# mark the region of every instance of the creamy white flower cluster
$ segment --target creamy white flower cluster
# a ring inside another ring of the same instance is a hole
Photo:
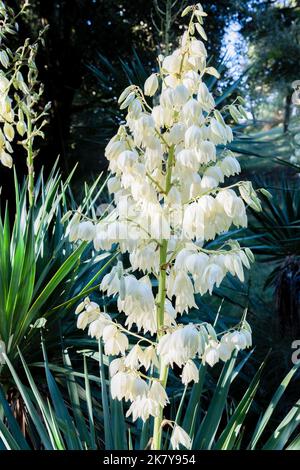
[[[167,332],[157,342],[141,337],[139,342],[126,353],[129,348],[129,344],[126,329],[120,325],[113,322],[108,314],[101,312],[98,304],[87,298],[77,307],[75,312],[78,316],[77,327],[84,330],[89,325],[89,334],[93,337],[103,340],[105,355],[122,355],[110,362],[111,389],[112,397],[132,401],[126,416],[132,415],[134,421],[139,417],[145,421],[151,416],[155,417],[159,415],[160,407],[165,407],[169,401],[165,390],[158,380],[147,381],[145,376],[140,377],[140,368],[147,372],[158,366],[160,360],[166,365],[172,367],[177,366],[182,369],[181,378],[182,382],[185,386],[192,382],[198,383],[199,379],[199,371],[193,359],[198,357],[203,364],[207,364],[212,367],[221,360],[225,362],[230,359],[234,350],[242,350],[252,345],[251,329],[249,324],[244,320],[239,328],[225,333],[219,339],[214,328],[209,323],[180,325],[174,321],[172,326],[166,326]],[[150,346],[142,347],[140,342],[148,342]]]
[[[159,417],[162,409],[168,402],[164,381],[157,379],[157,370],[175,365],[182,368],[181,378],[184,385],[199,381],[199,374],[195,359],[211,366],[220,361],[227,361],[235,350],[241,350],[251,346],[251,329],[246,321],[219,337],[210,323],[184,325],[177,323],[178,315],[197,307],[194,294],[212,293],[228,273],[244,281],[244,268],[249,268],[253,257],[251,250],[241,248],[237,241],[230,241],[215,250],[207,249],[205,243],[233,227],[247,227],[246,204],[260,210],[259,200],[250,182],[243,182],[225,185],[225,179],[241,171],[238,160],[225,146],[233,138],[231,129],[217,109],[215,101],[204,81],[205,74],[218,76],[217,71],[206,63],[207,55],[205,45],[197,36],[206,37],[202,26],[205,13],[200,4],[186,9],[184,13],[191,13],[191,21],[176,50],[168,56],[158,58],[159,72],[153,74],[146,80],[143,91],[134,85],[127,87],[119,98],[120,109],[127,109],[126,122],[106,146],[106,155],[112,175],[108,182],[108,188],[113,197],[113,209],[96,223],[82,219],[79,213],[75,214],[69,226],[70,239],[92,241],[96,250],[109,250],[116,244],[120,252],[129,254],[130,268],[125,269],[120,261],[103,279],[100,288],[109,296],[116,296],[118,311],[124,314],[124,326],[112,322],[107,314],[101,312],[98,306],[87,299],[77,308],[79,329],[89,325],[89,335],[103,339],[105,354],[121,355],[110,364],[112,397],[131,401],[128,415],[145,420],[150,416]],[[175,449],[181,443],[187,443],[186,436],[175,426],[173,433]],[[128,334],[138,337],[140,341],[129,350]],[[145,96],[153,97],[153,108]]]

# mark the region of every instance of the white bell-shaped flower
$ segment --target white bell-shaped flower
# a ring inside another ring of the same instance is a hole
[[[175,423],[171,437],[171,443],[173,450],[178,450],[180,449],[180,445],[184,446],[186,449],[190,449],[192,445],[192,443],[191,439],[184,429],[179,426]]]

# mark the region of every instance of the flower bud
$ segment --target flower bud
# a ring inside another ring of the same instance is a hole
[[[149,96],[153,96],[156,92],[158,88],[158,80],[157,75],[158,74],[154,73],[150,75],[145,82],[144,87],[144,91],[145,95]]]
[[[7,139],[11,142],[14,138],[15,133],[14,129],[12,125],[6,122],[5,122],[3,130],[4,130],[4,133]]]
[[[195,364],[192,360],[189,360],[185,365],[183,368],[181,378],[182,378],[182,382],[185,386],[189,384],[192,380],[193,381],[198,384],[199,380],[199,373],[198,369]]]
[[[4,68],[8,68],[9,64],[9,58],[7,52],[5,50],[1,50],[3,51],[0,51],[0,62]]]
[[[13,161],[11,156],[6,152],[5,151],[1,151],[0,154],[0,160],[3,165],[9,168],[12,168]]]
[[[21,137],[23,137],[26,131],[26,125],[24,121],[18,121],[16,127],[17,131]]]

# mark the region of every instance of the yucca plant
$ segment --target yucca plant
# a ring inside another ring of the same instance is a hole
[[[238,154],[247,158],[247,162],[245,162],[246,171],[256,170],[258,166],[265,171],[269,168],[274,167],[274,161],[279,164],[287,165],[297,170],[297,165],[290,163],[291,147],[288,135],[284,135],[280,126],[267,131],[258,131],[259,127],[253,127],[252,122],[244,124],[237,122],[234,131],[234,140],[226,147]],[[140,85],[143,83],[146,73],[145,68],[136,53],[132,64],[121,62],[121,67],[116,67],[110,63],[103,56],[99,56],[100,68],[91,67],[101,86],[105,116],[103,121],[104,129],[100,123],[101,131],[101,135],[106,137],[113,132],[113,129],[117,127],[122,119],[121,113],[117,109],[115,102],[117,96],[126,83]],[[243,78],[241,77],[225,90],[221,96],[216,99],[216,103],[219,108],[226,104],[229,97],[236,94]],[[206,82],[210,90],[214,89],[216,85],[216,77],[210,77]],[[246,291],[241,307],[249,304],[248,297],[248,292]],[[235,282],[232,290],[235,301],[237,295],[237,286],[238,282]],[[239,236],[232,233],[226,235],[227,238],[237,237]],[[258,241],[253,238],[251,242],[251,247],[253,244],[253,240],[256,246]],[[100,303],[101,308],[106,300]],[[222,71],[222,63],[218,72]],[[240,233],[240,238],[244,235]],[[255,237],[259,237],[256,232]]]
[[[183,16],[190,14],[190,22],[178,48],[170,56],[158,58],[160,73],[153,73],[147,78],[142,91],[135,85],[128,86],[119,98],[120,109],[129,109],[124,123],[105,149],[114,177],[109,182],[112,194],[116,194],[114,212],[99,223],[91,224],[89,230],[95,246],[106,250],[118,242],[121,253],[129,253],[130,268],[118,263],[101,283],[101,290],[118,298],[118,311],[125,314],[126,322],[115,321],[96,303],[85,298],[77,307],[78,327],[84,329],[89,325],[89,336],[103,339],[105,354],[116,357],[111,364],[111,397],[132,402],[126,414],[135,421],[140,417],[145,424],[147,442],[151,440],[151,449],[161,450],[170,443],[173,449],[178,449],[180,445],[202,449],[221,448],[227,449],[240,446],[242,441],[236,442],[237,434],[252,402],[254,392],[258,386],[259,372],[250,384],[250,388],[223,431],[217,429],[224,418],[224,409],[235,364],[237,352],[251,346],[251,329],[244,315],[236,327],[223,331],[218,331],[215,324],[204,322],[199,311],[198,323],[175,323],[176,315],[197,307],[194,294],[212,293],[214,285],[218,287],[228,271],[244,280],[243,269],[238,267],[238,259],[230,269],[229,252],[221,242],[223,235],[233,225],[246,227],[246,219],[230,222],[226,228],[215,228],[225,217],[223,209],[232,215],[234,192],[227,195],[226,190],[237,185],[245,203],[256,210],[261,211],[260,202],[250,182],[238,182],[216,189],[223,182],[222,165],[216,158],[222,158],[222,152],[228,141],[232,142],[232,133],[220,136],[224,129],[230,131],[220,112],[227,113],[237,122],[246,114],[241,104],[243,100],[238,97],[229,106],[220,98],[214,99],[202,79],[205,73],[218,78],[217,70],[207,65],[205,45],[193,35],[197,32],[203,38],[203,8],[198,4],[185,9]],[[199,401],[193,401],[188,413],[189,428],[179,419],[186,403],[182,402],[174,416],[169,417],[168,410],[173,373],[182,368],[181,380],[185,387],[192,381],[202,390],[204,365],[214,366],[220,359],[228,363],[223,368],[215,390],[207,406],[197,408]],[[205,138],[213,145],[213,153],[201,160]],[[190,181],[190,192],[200,172],[202,179],[195,191],[184,194],[185,183]],[[221,234],[217,248],[208,250],[204,241],[214,239]],[[161,104],[151,107],[144,96],[154,97],[158,89],[162,93],[153,100]],[[236,240],[226,240],[225,244],[237,250],[241,247]],[[176,207],[176,223],[168,215],[173,203]],[[242,217],[244,205],[236,206],[235,217]],[[204,213],[205,217],[203,224],[204,235],[196,224]],[[153,149],[157,152],[157,160],[147,160]],[[142,233],[125,230],[132,225],[141,229]],[[253,261],[252,253],[247,246],[244,255]],[[193,361],[198,356],[202,364],[199,371]],[[226,349],[231,340],[234,346],[228,354],[223,354]],[[216,190],[221,198],[216,200],[222,207],[214,207]],[[132,336],[139,339],[130,349],[129,342]],[[122,197],[124,193],[129,200],[129,212]],[[297,416],[292,419],[292,433],[297,425]],[[178,208],[187,199],[187,205],[181,213]],[[108,410],[105,427],[110,434]],[[232,176],[240,172],[229,170],[225,176]],[[188,266],[188,256],[195,256],[193,263]],[[186,251],[182,248],[188,239],[190,243]],[[178,213],[184,214],[183,219],[177,220]],[[98,357],[102,369],[101,348]],[[197,343],[202,334],[203,346]],[[171,315],[167,310],[175,307],[175,311]],[[192,246],[195,250],[192,255],[188,251]],[[188,79],[192,68],[193,80]],[[213,165],[212,161],[218,161],[219,167]],[[107,397],[103,407],[107,410]],[[171,191],[177,194],[172,200]],[[201,164],[210,166],[203,170]],[[156,216],[162,214],[163,222]],[[181,230],[186,228],[183,238]],[[215,109],[221,103],[226,105]],[[229,151],[229,158],[235,159]],[[171,324],[167,315],[172,316]],[[213,108],[214,118],[210,117]],[[158,228],[161,222],[162,233]],[[148,220],[153,223],[146,226]]]
[[[15,183],[16,213],[12,228],[8,208],[0,219],[0,330],[1,350],[5,350],[12,364],[18,369],[19,360],[18,349],[21,348],[24,356],[29,363],[40,357],[40,336],[39,327],[46,323],[45,332],[51,357],[56,352],[61,336],[65,337],[66,344],[70,335],[76,336],[73,319],[68,321],[69,307],[72,303],[72,299],[93,285],[107,260],[107,255],[100,256],[93,261],[91,257],[91,247],[85,242],[79,243],[75,246],[69,241],[63,216],[68,210],[77,211],[78,207],[69,188],[72,173],[64,183],[56,165],[45,182],[42,172],[37,180],[34,193],[34,205],[27,209],[26,180],[20,189],[16,178]],[[86,187],[80,209],[82,213],[93,214],[94,204],[105,185],[96,190],[100,177],[91,189]],[[0,371],[1,383],[11,384],[11,376],[6,366],[2,363]]]

